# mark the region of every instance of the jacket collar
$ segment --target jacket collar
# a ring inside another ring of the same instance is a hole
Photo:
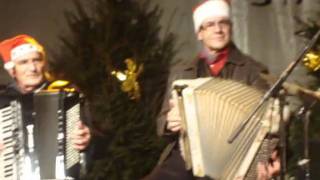
[[[16,82],[13,82],[9,84],[8,87],[9,92],[11,88],[11,91],[17,94],[21,94],[21,91],[18,86]],[[40,91],[41,90],[42,90],[47,86],[48,82],[46,81],[44,81],[44,82],[40,84],[37,88],[38,89],[36,89],[30,93],[26,93],[29,94],[36,93]]]
[[[228,46],[228,52],[227,63],[229,63],[241,66],[241,65],[245,64],[245,60],[243,59],[243,55],[233,42],[231,42]],[[198,54],[197,58],[190,64],[194,65],[197,64],[199,60],[204,60],[203,56],[202,54]],[[202,52],[204,52],[203,50]]]
[[[228,47],[229,48],[229,52],[228,56],[227,63],[230,63],[241,66],[241,65],[245,64],[245,60],[241,57],[243,56],[240,52],[240,51],[235,45],[233,42],[231,42]]]

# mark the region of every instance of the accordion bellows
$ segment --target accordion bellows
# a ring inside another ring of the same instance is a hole
[[[268,123],[262,121],[265,109],[265,106],[257,113],[245,127],[233,143],[229,144],[227,140],[240,123],[248,117],[252,110],[258,103],[263,95],[260,91],[254,88],[235,81],[215,78],[200,78],[192,80],[179,80],[174,82],[174,86],[181,85],[187,85],[187,88],[183,89],[182,94],[183,107],[180,107],[180,113],[184,113],[186,130],[187,136],[186,140],[190,147],[182,147],[181,150],[190,149],[191,162],[193,174],[200,177],[209,177],[215,179],[231,180],[236,179],[244,179],[250,166],[268,131],[269,127]],[[189,156],[186,151],[181,153],[185,156]]]

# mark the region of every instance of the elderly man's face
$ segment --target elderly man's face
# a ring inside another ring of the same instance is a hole
[[[19,87],[23,93],[28,93],[34,91],[44,80],[44,68],[45,62],[42,55],[40,53],[36,52],[31,52],[22,56],[15,60],[15,66],[13,70],[12,75],[15,79]]]
[[[202,24],[198,33],[198,39],[203,42],[204,46],[210,50],[211,52],[215,53],[226,47],[231,40],[231,23],[229,19],[230,18],[222,17],[212,17],[214,18],[209,18],[205,20]]]

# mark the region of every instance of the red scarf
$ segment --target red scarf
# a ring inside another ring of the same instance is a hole
[[[217,76],[222,70],[227,61],[228,54],[228,50],[227,48],[217,54],[217,56],[213,57],[211,57],[204,51],[200,53],[200,58],[205,60],[208,65],[209,65],[211,73],[213,76]]]

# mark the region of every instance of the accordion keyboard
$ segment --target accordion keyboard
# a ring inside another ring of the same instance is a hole
[[[16,143],[15,145],[16,139],[15,141],[16,136],[15,131],[17,130],[16,123],[17,117],[15,117],[16,113],[13,113],[13,109],[15,105],[14,104],[12,105],[4,108],[0,110],[0,133],[1,141],[4,147],[0,154],[0,179],[2,180],[17,179],[18,177],[17,172],[17,161],[18,161],[15,154],[16,154]]]
[[[76,126],[75,125],[76,122],[80,120],[80,104],[76,104],[76,105],[69,109],[66,114],[67,119],[66,130],[67,141],[66,144],[66,167],[67,169],[73,166],[78,163],[79,163],[80,159],[79,152],[75,149],[72,146],[71,136],[72,132],[74,132]]]

